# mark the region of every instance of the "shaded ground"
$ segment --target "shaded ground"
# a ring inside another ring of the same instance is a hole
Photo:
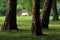
[[[43,30],[43,32],[45,35],[42,36],[36,36],[31,34],[31,27],[30,26],[21,26],[21,27],[19,27],[20,29],[19,31],[12,31],[12,32],[2,32],[2,31],[0,31],[0,40],[60,40],[60,29],[59,26],[56,27],[55,25],[55,28],[51,26],[49,27],[49,29],[46,30],[46,29]],[[46,36],[45,36],[46,35]]]

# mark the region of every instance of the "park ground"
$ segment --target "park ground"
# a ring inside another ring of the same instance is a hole
[[[42,36],[40,36],[32,35],[31,33],[31,29],[32,17],[31,16],[27,17],[22,17],[18,16],[17,18],[17,22],[18,28],[21,30],[17,31],[8,32],[4,32],[0,30],[0,40],[60,40],[60,21],[52,21],[52,17],[50,17],[49,28],[50,29],[42,29],[43,34],[46,34]],[[4,21],[5,17],[3,16],[1,16],[0,19],[0,28],[2,28]]]

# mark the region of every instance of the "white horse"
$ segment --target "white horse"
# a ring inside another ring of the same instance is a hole
[[[26,13],[23,12],[21,15],[22,16],[28,16],[30,14]]]

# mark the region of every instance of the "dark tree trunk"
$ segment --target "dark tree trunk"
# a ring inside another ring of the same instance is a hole
[[[40,0],[33,0],[33,7],[32,12],[33,16],[32,23],[32,32],[33,34],[41,36],[42,34],[40,23]]]
[[[17,30],[18,28],[17,29],[16,18],[16,8],[17,4],[16,6],[17,2],[16,0],[8,0],[8,7],[5,20],[2,30]]]
[[[53,16],[53,20],[58,21],[59,20],[57,10],[57,4],[56,0],[52,0],[52,4]]]
[[[40,17],[42,17],[41,22],[41,27],[44,28],[48,29],[49,19],[51,8],[52,4],[52,0],[45,0],[45,2],[43,8],[42,16]]]

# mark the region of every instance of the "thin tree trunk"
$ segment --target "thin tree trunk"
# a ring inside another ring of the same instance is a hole
[[[16,18],[16,8],[17,4],[16,6],[17,3],[16,2],[18,1],[14,0],[8,0],[8,9],[6,15],[5,21],[3,26],[2,29],[3,30],[17,30],[18,28],[17,29]]]
[[[52,4],[53,16],[53,20],[58,21],[59,20],[57,10],[57,4],[56,0],[52,0]]]
[[[33,7],[32,12],[33,16],[32,23],[32,32],[33,34],[41,36],[42,34],[40,23],[40,0],[33,0]]]
[[[44,7],[43,5],[43,10],[41,18],[41,27],[44,28],[48,29],[49,22],[49,18],[51,9],[52,4],[52,0],[45,0]]]

